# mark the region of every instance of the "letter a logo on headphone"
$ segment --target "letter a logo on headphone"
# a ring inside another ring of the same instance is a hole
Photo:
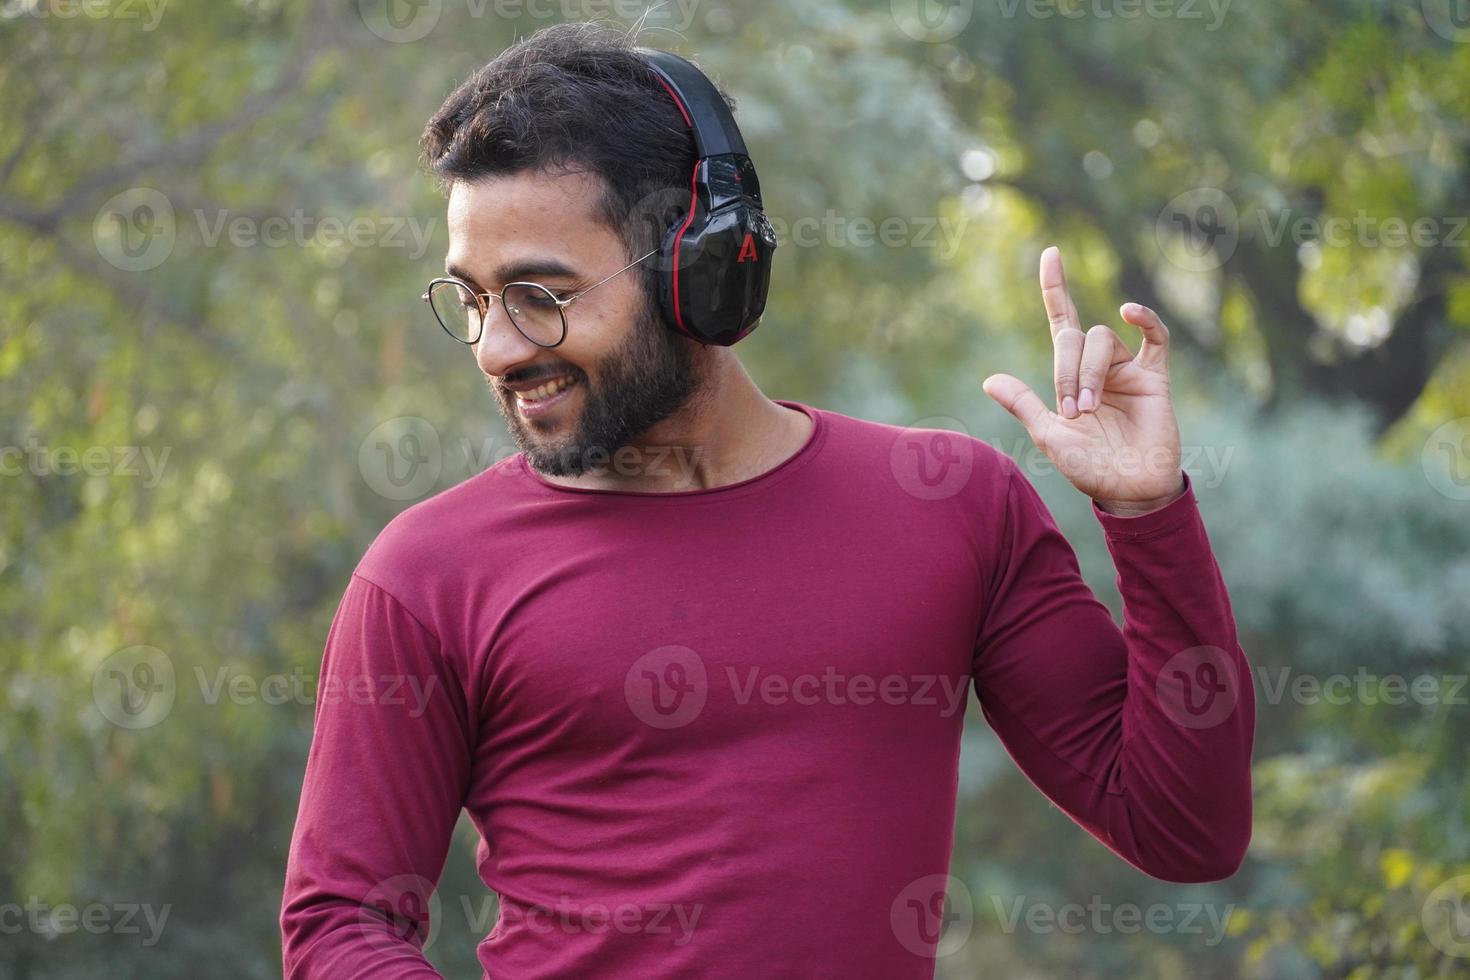
[[[712,82],[692,63],[668,52],[637,48],[675,103],[694,137],[696,156],[688,206],[667,231],[660,254],[660,305],[666,321],[679,332],[706,345],[731,346],[755,329],[764,311],[776,238],[773,227],[764,213],[757,175],[730,110]]]

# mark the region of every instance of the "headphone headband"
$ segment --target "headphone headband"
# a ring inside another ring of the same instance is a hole
[[[634,50],[642,56],[667,88],[689,124],[695,140],[697,156],[701,158],[729,154],[748,155],[745,145],[727,104],[712,82],[691,62],[670,52],[641,47]]]

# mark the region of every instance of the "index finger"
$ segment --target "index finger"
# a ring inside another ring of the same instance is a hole
[[[1040,282],[1043,302],[1048,318],[1051,334],[1054,339],[1059,331],[1068,327],[1081,331],[1080,318],[1068,291],[1059,250],[1056,246],[1049,246],[1041,253],[1040,266]]]

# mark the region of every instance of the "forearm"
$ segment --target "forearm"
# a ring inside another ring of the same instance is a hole
[[[1172,503],[1139,517],[1125,518],[1100,512],[1124,605],[1123,635],[1128,657],[1128,691],[1122,714],[1120,782],[1127,820],[1116,824],[1119,840],[1147,870],[1175,880],[1210,880],[1232,874],[1245,853],[1251,830],[1251,762],[1255,709],[1249,664],[1239,644],[1229,597],[1189,486]]]

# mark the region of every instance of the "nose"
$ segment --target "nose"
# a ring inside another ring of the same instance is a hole
[[[488,377],[504,376],[513,368],[536,357],[543,348],[532,343],[511,323],[500,301],[492,299],[480,338],[474,346],[475,358],[482,372]]]

